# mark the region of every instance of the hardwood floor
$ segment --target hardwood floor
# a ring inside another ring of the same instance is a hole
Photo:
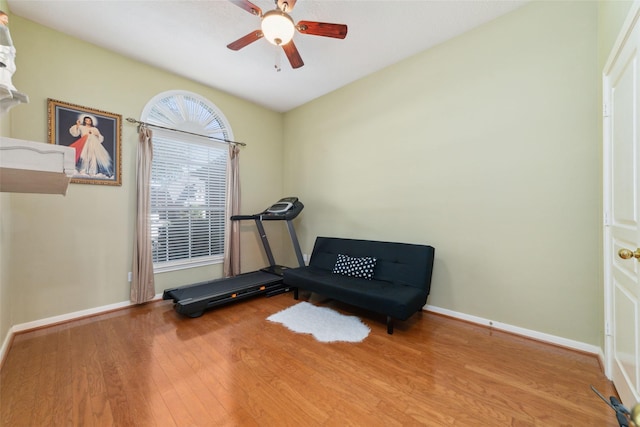
[[[156,302],[16,335],[0,372],[0,417],[2,426],[413,426],[618,426],[613,411],[590,390],[591,383],[607,397],[616,392],[604,375],[595,357],[426,312],[415,315],[406,322],[397,322],[393,336],[386,333],[385,318],[330,302],[324,304],[358,316],[373,329],[362,343],[320,343],[309,335],[292,333],[282,326],[265,320],[269,315],[296,303],[290,293],[268,298],[261,297],[210,310],[197,320],[179,316],[168,301]]]

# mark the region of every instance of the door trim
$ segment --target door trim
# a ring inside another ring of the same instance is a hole
[[[603,258],[604,292],[604,369],[606,377],[612,380],[614,358],[612,328],[614,322],[612,310],[612,298],[614,290],[611,266],[615,255],[611,251],[613,240],[609,226],[611,225],[610,210],[612,205],[611,182],[612,171],[610,154],[612,150],[610,114],[611,108],[611,87],[610,76],[627,42],[636,26],[640,25],[640,0],[635,0],[630,9],[623,25],[604,66],[602,76],[603,104],[603,204]],[[617,387],[622,387],[626,390],[617,390],[626,395],[634,395],[640,401],[640,397],[634,389],[627,390],[628,384],[613,384]]]

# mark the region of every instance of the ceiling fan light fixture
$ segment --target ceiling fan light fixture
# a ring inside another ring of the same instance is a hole
[[[289,15],[277,9],[268,12],[263,15],[261,25],[261,29],[264,36],[270,43],[280,46],[285,45],[291,41],[295,32],[295,24]]]

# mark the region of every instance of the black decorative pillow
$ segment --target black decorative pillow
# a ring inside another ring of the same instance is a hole
[[[377,259],[373,257],[364,257],[358,258],[338,253],[336,262],[332,273],[370,280],[372,279]]]

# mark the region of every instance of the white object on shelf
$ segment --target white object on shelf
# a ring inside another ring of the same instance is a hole
[[[71,147],[4,137],[0,137],[0,192],[7,192],[53,194],[60,194],[65,195],[71,178],[75,173],[75,149]]]

